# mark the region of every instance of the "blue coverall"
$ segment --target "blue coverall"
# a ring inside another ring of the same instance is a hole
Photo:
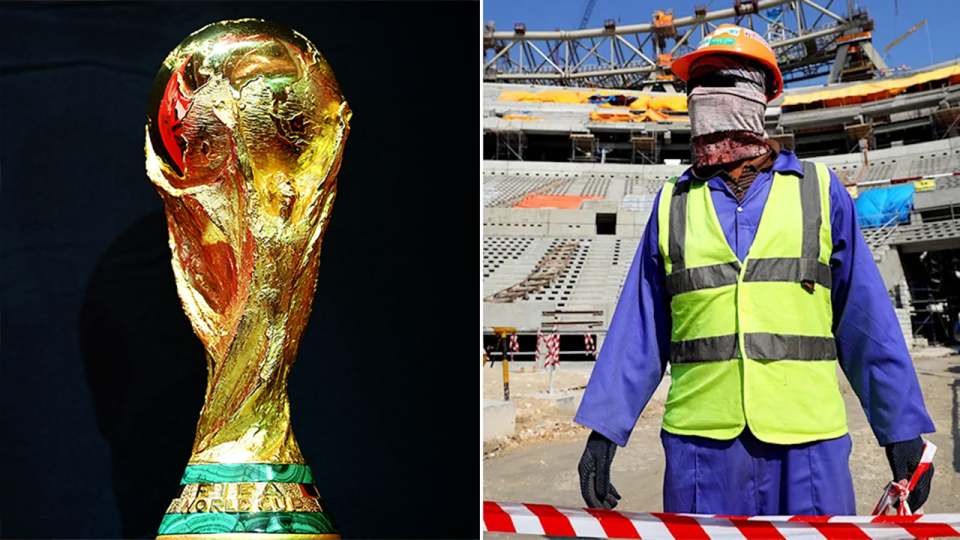
[[[849,515],[857,513],[848,461],[851,448],[850,436],[796,445],[779,445],[762,442],[750,433],[749,426],[736,439],[725,441],[660,432],[666,456],[663,511],[734,515]],[[831,172],[830,202],[833,246],[831,259],[834,332],[840,365],[856,393],[880,445],[909,440],[935,429],[926,410],[915,371],[888,293],[859,227],[853,201],[835,175]],[[671,330],[670,310],[663,263],[658,246],[658,225],[654,209],[626,279],[616,310],[575,421],[600,433],[624,447],[637,420],[662,379],[669,357]],[[775,172],[803,174],[801,164],[793,153],[783,148],[770,171],[760,172],[740,202],[719,175],[707,182],[727,242],[742,262],[754,239]],[[688,169],[677,182],[694,181]]]

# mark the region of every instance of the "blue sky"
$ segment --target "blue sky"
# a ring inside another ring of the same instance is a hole
[[[960,29],[960,0],[899,0],[895,16],[895,0],[859,0],[858,4],[866,9],[875,21],[874,44],[880,51],[916,24],[927,18],[927,25],[911,35],[891,50],[886,58],[889,66],[905,64],[915,69],[960,57],[960,40],[956,37]],[[524,22],[528,30],[576,29],[587,0],[485,0],[483,4],[483,21],[494,20],[498,30],[511,30],[515,22]],[[711,4],[710,0],[695,0],[680,2],[649,0],[597,0],[588,28],[601,27],[604,19],[619,19],[619,24],[636,24],[651,21],[654,10],[672,8],[677,17],[692,15],[694,3]],[[710,10],[733,7],[733,0],[713,0]],[[835,0],[830,9],[839,14],[846,13],[846,0]],[[828,0],[820,0],[818,4],[825,5]],[[804,85],[823,80],[799,83]],[[812,8],[806,7],[808,13],[812,13]]]

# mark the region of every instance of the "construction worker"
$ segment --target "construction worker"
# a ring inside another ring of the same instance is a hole
[[[909,479],[920,461],[923,445],[920,434],[934,431],[895,312],[873,258],[859,228],[852,200],[834,174],[825,165],[802,161],[764,134],[764,110],[782,91],[783,81],[773,51],[761,36],[749,29],[723,24],[699,43],[697,50],[675,61],[671,69],[687,86],[694,164],[678,178],[669,180],[658,195],[575,421],[592,429],[579,465],[582,494],[589,507],[613,508],[620,497],[609,478],[616,447],[625,445],[639,416],[671,363],[671,382],[662,423],[661,440],[666,456],[662,509],[667,512],[739,515],[849,515],[857,513],[849,462],[851,443],[835,365],[839,362],[889,460],[894,480]],[[908,504],[916,511],[928,497],[933,467],[909,495]]]

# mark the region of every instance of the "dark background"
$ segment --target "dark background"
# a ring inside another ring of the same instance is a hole
[[[206,381],[204,351],[181,308],[174,284],[162,202],[144,171],[145,106],[162,59],[188,34],[214,21],[246,17],[266,18],[293,28],[313,41],[332,66],[354,114],[338,181],[339,192],[325,240],[313,314],[289,381],[293,427],[317,485],[346,537],[476,537],[479,511],[479,427],[477,365],[479,159],[477,39],[479,3],[0,3],[0,335],[0,533],[9,538],[72,537],[80,538],[153,537],[189,457]]]

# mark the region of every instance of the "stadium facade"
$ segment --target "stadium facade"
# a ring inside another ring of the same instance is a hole
[[[560,331],[562,359],[584,358],[584,332],[595,336],[600,348],[657,192],[666,180],[686,170],[691,158],[689,125],[682,83],[669,75],[669,57],[631,67],[627,61],[591,70],[599,76],[562,77],[575,74],[573,61],[560,65],[557,51],[589,47],[574,42],[593,39],[576,33],[497,32],[490,26],[487,35],[486,81],[483,94],[484,166],[483,265],[484,327],[513,326],[519,330],[520,359],[532,359],[537,332]],[[779,30],[782,46],[772,43],[796,81],[815,71],[834,83],[790,89],[767,107],[767,134],[802,157],[828,164],[858,203],[862,230],[883,277],[909,346],[956,342],[960,304],[960,74],[960,60],[914,70],[892,70],[878,63],[870,39],[873,21],[849,2],[849,11],[820,26],[800,23],[780,29],[770,22],[818,7],[811,0],[742,3],[766,16],[767,37]],[[525,71],[503,53],[512,36],[520,50],[541,38],[541,56],[555,61],[535,72],[529,61]],[[687,24],[689,33],[679,26],[663,41],[665,51],[701,26],[707,28],[724,17],[697,9],[698,16],[675,20]],[[663,32],[658,32],[655,24],[623,27],[648,31],[656,44]],[[745,25],[757,13],[734,14],[728,21]],[[808,65],[792,56],[798,46],[809,52]],[[624,41],[607,27],[592,32]],[[687,46],[683,43],[671,52],[676,58]],[[592,62],[584,57],[577,70]],[[495,343],[491,332],[484,344]]]

